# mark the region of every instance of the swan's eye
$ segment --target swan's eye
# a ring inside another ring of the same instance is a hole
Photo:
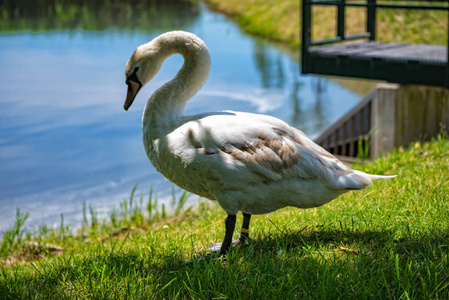
[[[138,78],[136,73],[139,69],[139,67],[135,67],[133,73],[129,76],[128,77],[125,82],[128,86],[129,85],[129,81],[133,81],[138,83],[141,84]]]

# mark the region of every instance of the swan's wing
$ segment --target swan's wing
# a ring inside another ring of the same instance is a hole
[[[250,173],[260,176],[265,181],[277,181],[287,178],[299,178],[305,180],[318,180],[329,185],[329,187],[339,189],[360,189],[372,182],[357,175],[332,155],[309,139],[300,131],[291,127],[281,120],[268,116],[245,113],[233,113],[232,114],[216,115],[209,116],[185,123],[180,129],[183,134],[176,134],[178,137],[182,135],[187,137],[187,143],[197,151],[187,159],[196,160],[201,164],[202,156],[206,156],[209,163],[213,154],[218,162],[214,167],[246,169]]]
[[[309,137],[300,130],[289,125],[281,120],[277,119],[277,118],[265,115],[246,113],[238,112],[236,114],[242,117],[248,117],[257,119],[269,124],[276,128],[280,128],[288,132],[290,137],[294,139],[297,143],[305,147],[316,154],[331,160],[342,163],[338,159],[326,150],[312,141]]]

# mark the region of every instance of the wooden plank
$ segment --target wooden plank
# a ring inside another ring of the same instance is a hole
[[[439,60],[410,60],[399,58],[380,58],[361,55],[342,55],[327,53],[311,52],[309,58],[310,72],[316,74],[361,78],[370,79],[385,80],[391,82],[405,84],[413,84],[434,86],[445,87],[448,82],[449,73],[448,62]]]
[[[383,43],[382,43],[373,41],[350,43],[331,45],[314,47],[309,48],[310,54],[323,54],[335,56],[360,56],[372,58],[398,58],[402,60],[436,61],[447,62],[447,47],[443,46],[416,44]]]

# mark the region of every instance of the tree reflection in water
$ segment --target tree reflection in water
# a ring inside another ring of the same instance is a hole
[[[198,4],[187,1],[175,0],[86,0],[42,0],[38,1],[20,0],[5,0],[0,2],[0,31],[22,31],[41,32],[59,30],[83,30],[98,31],[110,29],[128,31],[141,31],[146,32],[159,31],[163,29],[170,30],[187,26],[194,22],[199,13]]]
[[[288,98],[291,111],[289,120],[287,120],[291,125],[307,132],[317,133],[324,129],[330,122],[327,117],[323,103],[326,97],[327,87],[327,81],[321,77],[312,78],[311,83],[311,87],[314,98],[307,101],[301,100],[300,91],[305,88],[305,84],[301,78],[299,73],[298,64],[291,62],[285,67],[281,53],[271,53],[266,45],[256,41],[254,51],[254,59],[259,72],[262,86],[268,89],[279,89],[279,92],[284,91],[288,91]],[[309,102],[307,106],[305,102]],[[309,104],[312,100],[312,105]]]

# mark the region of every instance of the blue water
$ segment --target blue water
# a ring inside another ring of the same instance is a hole
[[[25,31],[0,34],[0,233],[14,222],[16,208],[30,212],[27,224],[32,226],[44,223],[50,225],[58,223],[62,213],[66,222],[76,225],[81,223],[83,202],[87,203],[104,215],[130,194],[133,185],[140,183],[137,193],[146,195],[152,185],[162,201],[170,197],[172,184],[155,171],[144,152],[141,135],[141,116],[145,101],[154,90],[175,75],[182,62],[181,56],[172,56],[164,64],[159,74],[139,94],[130,110],[126,112],[122,109],[126,91],[124,72],[126,62],[136,47],[147,42],[167,29],[153,28],[148,32],[114,29],[101,31],[63,30],[33,33]],[[219,14],[210,12],[201,6],[193,21],[173,28],[193,32],[206,41],[212,56],[212,70],[208,81],[200,92],[187,105],[186,114],[227,109],[267,114],[286,120],[313,138],[361,100],[356,94],[327,79],[300,75],[300,65],[292,57],[273,46],[242,33],[236,25]]]

